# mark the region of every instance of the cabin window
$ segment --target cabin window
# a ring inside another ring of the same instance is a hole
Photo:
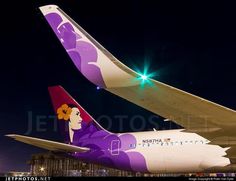
[[[131,148],[135,148],[136,146],[136,144],[130,144],[129,147]]]

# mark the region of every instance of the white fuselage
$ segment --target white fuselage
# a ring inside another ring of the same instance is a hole
[[[178,130],[153,131],[130,133],[137,139],[136,143],[129,143],[133,149],[127,151],[136,151],[142,154],[145,158],[148,171],[152,173],[162,173],[169,172],[167,173],[182,172],[199,172],[203,171],[212,167],[222,167],[230,164],[229,159],[225,157],[227,148],[223,148],[217,145],[208,144],[210,141],[195,133],[188,133],[178,129]]]

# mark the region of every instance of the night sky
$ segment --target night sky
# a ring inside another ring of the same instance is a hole
[[[48,86],[57,85],[62,85],[95,119],[102,115],[114,119],[111,126],[106,119],[98,121],[105,128],[110,127],[110,131],[117,132],[151,130],[154,126],[147,121],[144,128],[138,118],[131,129],[129,120],[136,114],[147,118],[153,114],[104,90],[97,90],[95,86],[82,76],[73,64],[38,8],[40,5],[56,4],[77,22],[91,35],[122,62],[131,68],[143,69],[144,65],[149,64],[149,72],[157,72],[155,79],[186,91],[236,110],[236,25],[235,27],[236,13],[234,4],[200,3],[196,1],[177,3],[170,2],[162,3],[155,3],[147,0],[143,1],[133,0],[127,1],[114,0],[116,1],[72,0],[70,1],[50,1],[32,2],[28,4],[22,4],[22,2],[1,5],[1,15],[0,42],[1,49],[0,80],[1,84],[0,93],[0,118],[1,122],[0,133],[0,172],[6,172],[11,170],[26,171],[30,168],[26,164],[31,154],[42,152],[43,150],[4,137],[5,134],[14,133],[61,141],[60,133],[53,129],[53,120],[50,116],[54,115],[47,89]],[[33,125],[31,133],[27,133],[29,121],[29,114],[33,115]],[[168,125],[162,124],[158,118],[159,129],[168,129]],[[121,122],[115,119],[116,115],[128,116]],[[38,117],[41,121],[43,130],[35,129],[39,123]]]

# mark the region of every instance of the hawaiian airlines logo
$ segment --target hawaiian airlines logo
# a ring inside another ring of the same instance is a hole
[[[59,120],[69,121],[69,129],[70,141],[73,142],[74,134],[74,132],[80,130],[82,126],[81,127],[82,122],[82,118],[81,118],[79,109],[75,106],[68,106],[67,104],[63,104],[62,106],[57,109],[57,116]]]

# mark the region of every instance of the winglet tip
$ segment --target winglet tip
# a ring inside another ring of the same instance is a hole
[[[49,4],[51,5],[40,6],[39,8],[40,10],[43,14],[44,15],[48,14],[48,13],[53,11],[54,10],[58,8],[58,6],[53,4]]]
[[[8,137],[13,138],[17,135],[15,134],[6,134],[5,136]]]

